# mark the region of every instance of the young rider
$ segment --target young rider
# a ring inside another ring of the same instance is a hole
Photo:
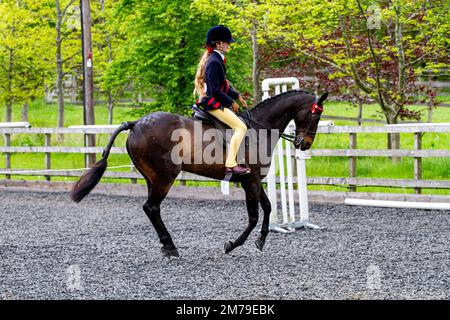
[[[231,32],[226,26],[218,25],[209,29],[206,36],[206,50],[201,58],[199,62],[195,79],[195,90],[199,97],[199,105],[203,106],[203,109],[231,127],[233,131],[225,164],[225,174],[246,174],[250,173],[250,168],[239,166],[236,161],[236,156],[240,145],[247,131],[247,126],[235,113],[240,109],[235,100],[238,100],[243,106],[247,108],[247,104],[240,94],[231,87],[226,78],[225,55],[228,51],[231,43],[235,41],[232,37]]]

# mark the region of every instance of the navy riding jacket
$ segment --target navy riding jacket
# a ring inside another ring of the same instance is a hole
[[[206,96],[201,101],[197,101],[197,105],[201,106],[205,111],[215,109],[222,109],[226,107],[230,108],[234,100],[238,99],[239,93],[231,87],[226,79],[226,69],[224,61],[218,52],[213,51],[208,58],[205,68],[205,81],[207,85],[207,89]]]

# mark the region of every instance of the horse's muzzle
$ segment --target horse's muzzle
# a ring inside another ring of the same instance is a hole
[[[300,146],[300,150],[302,151],[309,150],[311,146],[311,144],[307,142],[306,141],[305,143],[304,139]]]
[[[305,139],[305,136],[299,135],[294,139],[294,147],[297,149],[301,149],[299,150],[304,151],[310,149],[310,148],[312,144],[308,139]]]

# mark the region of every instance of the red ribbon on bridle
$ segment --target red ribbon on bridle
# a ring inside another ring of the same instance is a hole
[[[319,111],[319,112],[323,112],[323,107],[321,107],[316,103],[314,103],[311,108],[311,113],[313,113],[313,114]]]

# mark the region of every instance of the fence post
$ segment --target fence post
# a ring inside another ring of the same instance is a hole
[[[96,135],[94,134],[84,133],[85,148],[86,147],[95,147],[96,145],[96,140],[95,142]],[[95,164],[96,160],[96,154],[94,153],[89,153],[89,152],[84,154],[85,158],[85,167],[87,168],[91,167]]]
[[[11,153],[9,152],[5,152],[5,169],[10,169],[11,167]],[[5,145],[6,147],[10,147],[11,145],[11,136],[9,133],[5,133]],[[5,175],[5,179],[11,179],[11,175],[7,174]]]
[[[349,177],[351,178],[355,178],[357,174],[356,163],[356,157],[352,156],[350,157],[349,158]],[[353,150],[357,148],[357,133],[350,133],[350,139],[349,148]],[[356,192],[356,185],[349,185],[349,191],[352,192]]]
[[[50,170],[51,168],[51,154],[50,152],[46,152],[45,155],[45,168],[46,170]],[[49,133],[45,133],[45,145],[46,147],[50,147],[51,145],[51,134]],[[45,178],[48,182],[52,178],[48,175],[46,175]]]
[[[85,168],[88,168],[89,166],[89,162],[88,153],[84,153]],[[84,141],[84,146],[87,147],[89,146],[87,142],[88,136],[85,132],[83,135]]]
[[[422,158],[420,157],[414,157],[414,179],[419,181],[422,177]],[[414,133],[414,149],[419,151],[422,147],[422,134],[421,132],[418,132]],[[418,188],[414,188],[415,194],[421,194],[421,188],[417,187]]]

